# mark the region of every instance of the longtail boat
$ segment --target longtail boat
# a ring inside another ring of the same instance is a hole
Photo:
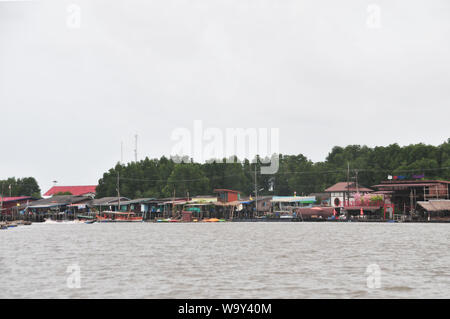
[[[101,214],[96,216],[97,223],[98,222],[140,222],[144,221],[142,216],[138,216],[133,212],[123,212],[107,211],[103,211]]]

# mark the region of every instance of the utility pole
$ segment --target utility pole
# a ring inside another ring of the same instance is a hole
[[[257,208],[258,201],[257,197],[258,197],[257,178],[257,167],[258,157],[256,157],[255,166],[255,213],[257,216],[257,212],[258,206]]]
[[[175,187],[173,193],[173,198],[172,207],[171,216],[169,216],[173,218],[175,215],[175,200],[176,192]]]
[[[120,198],[120,174],[118,171],[117,176],[117,187],[118,203],[118,212],[120,212],[121,203]]]
[[[350,175],[349,162],[347,162],[348,166],[347,173],[347,200],[349,204],[350,192],[350,185],[349,181]],[[344,204],[345,206],[345,202],[344,200]]]

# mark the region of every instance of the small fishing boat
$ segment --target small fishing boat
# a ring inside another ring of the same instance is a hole
[[[121,212],[109,211],[105,211],[101,213],[103,215],[97,215],[95,219],[99,222],[140,222],[144,221],[142,216],[138,216],[133,212]]]
[[[0,229],[4,230],[2,229],[8,229],[8,226],[4,224],[2,224],[0,225]]]
[[[78,222],[87,224],[91,224],[95,222],[96,220],[94,216],[82,215],[78,215],[77,218],[78,218]]]
[[[210,218],[208,219],[204,219],[203,222],[221,222],[225,221],[224,219]]]

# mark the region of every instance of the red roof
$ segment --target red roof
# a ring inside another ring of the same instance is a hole
[[[96,194],[96,185],[92,185],[94,186],[55,186],[53,187],[42,196],[51,196],[57,193],[64,192],[69,192],[73,195],[78,196],[87,194],[92,193]]]
[[[3,200],[0,196],[0,201],[6,202],[13,201],[27,200],[32,198],[29,196],[22,196],[20,197],[3,197]]]
[[[339,182],[334,185],[326,189],[325,192],[344,192],[351,191],[353,192],[358,190],[360,192],[372,192],[372,189],[367,188],[358,184],[358,188],[356,188],[356,186],[354,182],[346,183],[348,182]]]
[[[435,183],[402,183],[400,184],[382,184],[376,185],[373,187],[380,188],[384,188],[388,189],[393,188],[412,187],[425,187],[438,185]]]

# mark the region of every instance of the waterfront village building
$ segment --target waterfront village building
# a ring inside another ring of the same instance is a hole
[[[249,197],[241,197],[236,206],[234,211],[232,217],[238,219],[249,219],[259,217],[265,213],[263,212],[268,210],[266,209],[271,207],[267,204],[268,200],[263,197],[258,196],[258,200],[256,202],[255,198]],[[258,209],[255,209],[256,203],[257,202]],[[270,202],[271,196],[269,200]]]
[[[88,203],[93,199],[88,196],[60,195],[58,195],[31,202],[31,204],[21,207],[29,218],[35,221],[44,221],[45,218],[60,219],[73,219],[78,212],[86,212],[88,209]]]
[[[296,213],[295,212],[298,208],[305,207],[311,207],[316,201],[316,196],[273,196],[271,200],[272,208],[272,212],[276,215],[282,217],[286,216],[290,216],[295,217]]]
[[[182,213],[182,217],[183,221],[191,221],[195,219],[200,220],[204,218],[211,218],[211,217],[215,210],[215,205],[218,200],[218,196],[206,195],[200,195],[192,198],[184,205]]]
[[[92,208],[96,211],[101,211],[106,210],[113,211],[117,209],[119,198],[117,197],[103,197],[105,198],[94,199],[87,205]],[[130,200],[129,198],[125,197],[120,197],[120,201],[123,202]]]
[[[440,200],[418,201],[417,203],[417,207],[416,207],[418,215],[423,219],[429,221],[435,221],[450,222],[450,199],[444,199]]]
[[[22,196],[18,197],[0,197],[0,220],[6,220],[13,219],[14,215],[16,215],[20,214],[20,209],[18,208],[34,200],[33,199],[33,198],[29,196]]]
[[[217,202],[218,197],[210,195],[199,195],[193,197],[184,205],[183,210],[183,221],[190,221],[196,219],[211,218],[211,216],[214,212],[215,206]]]
[[[419,180],[393,180],[383,181],[379,184],[371,186],[379,190],[373,194],[383,194],[390,199],[394,210],[397,214],[404,214],[415,215],[416,211],[423,213],[430,209],[430,212],[438,212],[440,208],[447,207],[437,203],[435,208],[432,204],[423,204],[423,202],[438,200],[449,200],[450,186],[450,181],[438,180],[427,180],[421,179]],[[416,217],[421,218],[418,214]]]
[[[215,217],[218,218],[232,219],[235,214],[238,210],[241,203],[241,193],[242,192],[228,189],[214,189],[213,192],[217,194],[217,201],[215,204]]]
[[[316,204],[322,206],[331,206],[330,199],[330,193],[323,192],[321,193],[312,193],[308,195],[311,196],[315,196],[316,198]]]
[[[326,189],[325,192],[330,194],[330,203],[332,207],[338,208],[342,208],[346,205],[349,205],[354,197],[356,193],[363,195],[374,192],[373,190],[366,187],[360,185],[354,182],[339,182],[334,185]]]
[[[70,193],[71,195],[78,196],[89,196],[93,198],[95,198],[97,185],[89,185],[87,186],[54,186],[43,195],[43,198],[47,198],[59,193]]]
[[[272,210],[272,202],[273,196],[258,196],[257,201],[257,212],[260,214],[266,214],[271,212]]]
[[[212,192],[217,193],[217,200],[218,202],[227,203],[236,201],[240,200],[240,196],[241,192],[233,190],[227,189],[216,189]]]

